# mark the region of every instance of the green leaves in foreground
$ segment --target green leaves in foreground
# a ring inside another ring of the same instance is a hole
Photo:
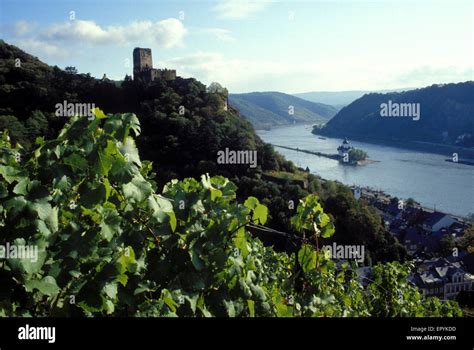
[[[267,219],[268,211],[267,207],[259,203],[258,199],[254,197],[250,197],[244,202],[244,206],[253,211],[252,220],[254,223],[258,223],[263,225],[266,223]]]
[[[305,242],[294,255],[276,252],[248,233],[246,225],[267,223],[268,209],[254,197],[249,197],[243,204],[236,202],[236,186],[225,177],[204,175],[199,179],[172,180],[159,192],[150,176],[151,163],[141,160],[133,137],[139,135],[140,127],[137,117],[131,113],[107,116],[96,108],[94,120],[73,117],[55,140],[38,139],[37,148],[30,158],[22,154],[21,145],[12,146],[5,132],[0,139],[0,230],[1,244],[37,247],[36,259],[12,258],[0,260],[0,315],[7,316],[223,316],[227,317],[282,316],[456,316],[461,313],[455,303],[441,303],[436,299],[423,300],[415,288],[407,283],[408,266],[393,264],[380,265],[374,268],[373,282],[364,288],[347,265],[337,268],[335,263]],[[334,227],[320,205],[318,197],[311,195],[302,200],[291,221],[295,229],[305,237],[326,238],[334,234]]]
[[[334,226],[330,221],[329,215],[325,214],[319,202],[319,197],[313,195],[309,195],[301,200],[298,206],[296,215],[291,218],[291,223],[296,230],[300,232],[305,236],[305,232],[311,232],[310,236],[315,235],[316,237],[329,238],[334,234],[335,230]]]

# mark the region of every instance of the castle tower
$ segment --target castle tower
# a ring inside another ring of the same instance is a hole
[[[168,81],[176,79],[176,70],[162,69],[154,69],[152,62],[152,54],[150,48],[135,48],[133,51],[133,70],[134,80],[140,80],[146,83],[149,83],[156,80],[163,79]]]
[[[346,136],[342,144],[342,145],[337,148],[339,156],[343,157],[344,156],[350,152],[353,148],[349,141],[348,140]]]
[[[147,48],[135,48],[133,51],[134,78],[138,73],[148,70],[151,70],[153,67],[152,60],[152,56],[151,49]]]

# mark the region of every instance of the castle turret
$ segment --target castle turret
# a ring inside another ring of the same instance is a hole
[[[343,142],[342,145],[337,148],[339,154],[342,158],[345,154],[348,154],[353,148],[349,141],[348,141],[347,137],[345,137]]]
[[[134,77],[141,72],[145,71],[150,70],[153,68],[152,60],[152,56],[151,49],[147,48],[138,48],[138,47],[133,50],[133,59],[134,73]]]
[[[159,79],[170,80],[174,80],[176,77],[176,70],[170,70],[166,69],[162,70],[153,68],[152,57],[152,53],[150,48],[135,48],[133,51],[133,68],[134,80],[142,79],[143,81],[148,82],[153,81]]]

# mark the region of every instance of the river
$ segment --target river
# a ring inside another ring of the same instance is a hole
[[[404,199],[413,198],[425,207],[456,215],[463,216],[474,212],[474,166],[444,161],[452,155],[442,155],[355,141],[350,141],[354,147],[362,149],[368,153],[370,159],[378,161],[374,163],[358,167],[341,165],[338,161],[313,155],[275,147],[277,151],[300,167],[304,168],[309,167],[311,173],[316,174],[326,179],[339,181],[347,185],[367,186]],[[258,133],[263,140],[268,143],[326,153],[337,153],[337,147],[341,144],[342,140],[338,138],[330,138],[322,139],[318,136],[311,133],[311,125],[295,125],[293,126],[276,128],[269,130],[259,130]]]

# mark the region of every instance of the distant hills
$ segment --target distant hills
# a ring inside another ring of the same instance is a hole
[[[372,140],[404,142],[432,143],[446,145],[468,147],[474,147],[474,81],[469,81],[464,83],[432,85],[428,87],[404,92],[378,93],[366,94],[341,110],[321,129],[315,129],[314,133],[330,136],[339,137],[345,136],[368,141]],[[419,120],[415,118],[399,117],[381,117],[381,105],[390,103],[395,104],[419,103],[420,113]]]
[[[230,105],[239,110],[241,114],[247,118],[257,129],[269,128],[271,127],[289,125],[297,123],[325,123],[337,113],[337,109],[332,106],[320,103],[316,103],[309,101],[287,94],[279,92],[251,92],[253,93],[234,94],[230,94],[229,100]],[[294,114],[289,114],[291,107],[294,111]]]
[[[366,94],[371,93],[380,93],[399,92],[404,91],[411,90],[411,88],[402,88],[400,89],[380,90],[376,91],[364,90],[342,91],[321,91],[309,92],[293,94],[295,96],[313,102],[326,104],[331,105],[339,109],[351,103]]]

